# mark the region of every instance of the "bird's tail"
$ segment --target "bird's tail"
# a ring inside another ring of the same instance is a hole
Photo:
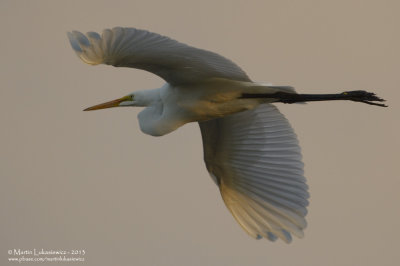
[[[268,85],[267,87],[270,89],[275,91],[278,92],[295,93],[293,94],[298,93],[295,90],[295,88],[291,86],[278,86]]]
[[[269,83],[248,83],[246,93],[252,94],[271,94],[279,92],[291,93],[296,94],[295,88],[291,86],[279,86],[273,85]]]

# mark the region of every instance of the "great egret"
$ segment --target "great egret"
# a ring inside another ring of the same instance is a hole
[[[105,64],[121,67],[131,67],[149,71],[163,78],[167,83],[160,88],[135,92],[121,98],[85,109],[92,110],[122,106],[136,106],[147,107],[138,114],[141,131],[154,136],[162,136],[189,122],[199,122],[203,143],[205,164],[212,178],[219,187],[224,202],[236,220],[249,235],[257,239],[265,237],[273,241],[279,238],[288,243],[292,240],[291,234],[301,238],[306,224],[306,217],[309,194],[303,172],[300,148],[295,134],[289,123],[276,107],[270,104],[274,102],[292,103],[296,102],[334,100],[351,100],[381,106],[383,100],[370,93],[363,91],[354,91],[323,95],[297,94],[291,86],[275,86],[251,81],[244,71],[231,61],[215,53],[189,46],[158,34],[133,28],[116,28],[104,30],[101,36],[93,31],[86,34],[73,30],[68,36],[73,49],[84,62],[92,65]]]

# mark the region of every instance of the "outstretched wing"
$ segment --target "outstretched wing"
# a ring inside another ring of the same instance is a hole
[[[301,160],[301,153],[296,136],[289,123],[276,107],[270,104],[263,104],[255,109],[242,112],[221,118],[199,123],[203,140],[205,164],[210,174],[219,187],[223,200],[234,217],[246,232],[253,237],[258,239],[264,237],[274,241],[278,237],[288,243],[291,241],[291,233],[300,238],[303,237],[303,230],[306,226],[305,216],[307,212],[306,208],[308,204],[308,188],[303,173],[303,164]]]
[[[106,64],[118,67],[129,67],[141,69],[149,71],[159,76],[172,85],[176,85],[199,82],[209,78],[224,78],[242,81],[250,81],[244,71],[231,61],[215,53],[189,46],[158,34],[133,28],[128,28],[116,27],[116,28],[104,30],[101,36],[97,33],[89,31],[86,35],[77,31],[67,34],[72,47],[80,58],[86,63],[94,65],[101,64]]]

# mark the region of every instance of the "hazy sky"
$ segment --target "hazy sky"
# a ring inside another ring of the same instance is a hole
[[[399,126],[400,68],[399,1],[151,1],[24,1],[2,0],[0,4],[1,54],[0,157],[0,265],[7,265],[8,249],[84,249],[86,262],[78,265],[349,265],[398,265],[399,258],[400,216]],[[86,107],[122,96],[136,90],[159,87],[164,83],[160,78],[144,71],[103,66],[91,67],[81,62],[70,48],[66,35],[69,30],[98,31],[115,26],[131,26],[157,32],[194,46],[217,52],[233,60],[244,69],[253,80],[293,86],[302,93],[329,93],[362,89],[373,91],[388,101],[389,109],[348,102],[312,103],[305,105],[277,105],[291,122],[300,140],[311,197],[304,239],[296,239],[289,245],[282,242],[256,241],[245,234],[225,207],[215,186],[204,167],[200,134],[197,124],[189,124],[164,137],[154,138],[140,132],[136,117],[140,109],[128,108],[90,112],[81,112]]]

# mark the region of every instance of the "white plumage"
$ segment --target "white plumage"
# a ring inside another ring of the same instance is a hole
[[[290,232],[298,237],[303,237],[303,230],[306,226],[305,216],[307,212],[308,196],[306,181],[303,175],[303,164],[301,160],[301,153],[296,136],[289,123],[279,111],[272,104],[263,104],[254,109],[227,116],[222,118],[199,123],[202,132],[206,166],[220,188],[225,204],[239,223],[251,236],[258,238],[262,236],[274,240],[277,236],[287,242],[291,241]]]
[[[264,237],[273,240],[280,238],[286,242],[291,242],[291,234],[301,238],[306,224],[305,218],[309,194],[304,176],[300,148],[294,132],[289,123],[271,102],[277,101],[277,98],[246,98],[242,95],[252,93],[272,94],[277,92],[294,93],[293,88],[271,86],[261,83],[252,82],[242,69],[229,60],[215,53],[191,47],[157,34],[131,28],[115,28],[104,31],[102,35],[92,32],[85,34],[75,31],[67,34],[73,49],[84,62],[92,65],[107,64],[119,67],[131,67],[149,71],[165,79],[168,83],[159,89],[134,92],[120,99],[86,109],[91,110],[120,106],[143,106],[147,107],[139,114],[139,121],[142,131],[148,134],[158,136],[166,134],[189,122],[199,122],[203,140],[205,164],[210,174],[220,189],[223,200],[232,214],[245,231],[251,236],[258,239]]]
[[[105,64],[121,67],[131,67],[146,70],[158,75],[172,85],[187,83],[203,82],[206,78],[226,78],[231,80],[250,81],[246,73],[231,61],[215,53],[193,47],[183,44],[164,36],[146,31],[132,28],[126,28],[116,27],[111,30],[107,29],[103,31],[102,36],[94,32],[90,32],[85,35],[77,31],[68,34],[71,44],[76,53],[84,62],[92,65]]]

